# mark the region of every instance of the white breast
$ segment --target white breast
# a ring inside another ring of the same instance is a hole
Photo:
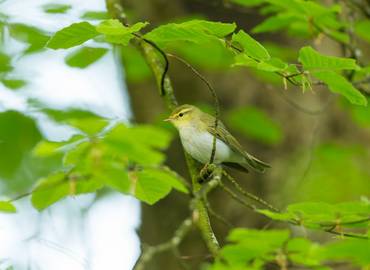
[[[213,140],[213,135],[207,132],[200,132],[195,128],[191,126],[183,127],[179,128],[180,136],[185,151],[198,161],[204,164],[210,161],[210,157],[212,152]],[[222,140],[216,139],[216,150],[214,162],[217,164],[228,161],[235,161],[235,155],[232,151]]]

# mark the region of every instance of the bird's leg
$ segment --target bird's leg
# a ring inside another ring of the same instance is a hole
[[[205,182],[212,178],[215,168],[216,170],[216,165],[212,163],[213,164],[207,163],[206,163],[200,171],[199,173],[198,182],[201,183]]]

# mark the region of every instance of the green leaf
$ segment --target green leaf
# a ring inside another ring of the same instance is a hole
[[[312,223],[313,224],[319,224],[322,226],[331,226],[337,223],[350,223],[354,221],[362,220],[370,216],[370,204],[362,202],[351,202],[336,204],[331,204],[320,202],[306,202],[304,203],[300,203],[292,204],[287,207],[287,213],[294,215],[306,224]],[[343,224],[342,226],[344,227],[348,226]]]
[[[107,35],[117,35],[119,36],[134,33],[139,31],[149,23],[145,22],[140,22],[136,23],[133,25],[128,27],[123,25],[119,20],[115,19],[110,19],[100,23],[96,28],[96,30],[100,33]]]
[[[38,28],[31,26],[23,24],[17,23],[13,23],[15,24],[9,24],[9,32],[12,38],[24,43],[28,43],[29,45],[25,52],[28,53],[35,52],[40,50],[44,48],[49,39],[49,34],[42,30]]]
[[[33,120],[18,112],[12,111],[0,113],[0,177],[9,178],[16,172],[26,154],[31,151],[31,150],[41,138],[41,134]]]
[[[44,12],[49,13],[55,14],[56,13],[65,13],[73,7],[70,5],[61,4],[49,3],[51,4],[46,4],[42,6]]]
[[[15,90],[19,89],[25,86],[27,83],[26,81],[19,79],[7,79],[5,78],[0,81],[8,88]]]
[[[296,216],[292,213],[284,212],[286,213],[279,213],[275,212],[265,209],[259,209],[258,212],[274,220],[286,221],[290,221],[296,218]]]
[[[262,71],[271,72],[275,72],[284,70],[289,66],[281,60],[277,58],[270,58],[269,60],[263,61],[258,61],[250,57],[246,54],[245,53],[242,53],[235,55],[234,62],[233,66],[242,66],[251,67]]]
[[[221,253],[222,258],[227,261],[229,265],[244,266],[254,260],[263,259],[261,260],[267,261],[274,258],[273,253],[278,251],[289,238],[289,231],[285,230],[257,230],[236,228],[238,229],[233,229],[227,238],[231,243],[222,248]]]
[[[275,32],[282,29],[287,27],[293,22],[300,19],[302,17],[295,13],[280,13],[275,16],[270,17],[265,20],[252,29],[253,34],[254,33]]]
[[[85,163],[89,162],[88,157],[89,154],[93,147],[92,143],[89,141],[82,141],[82,140],[77,143],[73,145],[75,146],[71,148],[68,148],[65,155],[64,156],[63,161],[63,165],[66,167],[75,166],[79,164],[80,163]]]
[[[316,268],[321,265],[322,255],[321,255],[323,250],[321,246],[315,243],[313,243],[307,239],[303,238],[294,238],[289,241],[286,246],[287,253],[289,254],[289,259],[293,262],[297,264],[314,267]]]
[[[370,265],[370,258],[369,254],[370,248],[370,240],[350,239],[339,241],[326,245],[322,252],[322,256],[327,259],[338,261],[351,260],[354,264],[365,267]]]
[[[363,107],[357,106],[350,106],[349,103],[348,104],[349,106],[347,106],[355,123],[357,123],[360,127],[365,128],[370,128],[370,106]],[[369,103],[369,98],[367,98],[368,100]]]
[[[246,107],[244,108],[236,109],[230,112],[227,117],[227,120],[231,127],[241,132],[248,137],[259,141],[264,143],[273,145],[278,144],[282,141],[283,137],[283,132],[280,126],[269,117],[265,112],[258,109],[254,107]]]
[[[184,41],[174,43],[173,46],[169,46],[169,51],[173,50],[176,55],[180,56],[185,59],[191,64],[198,67],[216,71],[229,69],[230,66],[233,62],[233,55],[232,51],[225,47],[225,45],[220,42],[206,42],[199,44],[186,42]]]
[[[232,0],[230,1],[236,4],[242,5],[243,6],[252,7],[260,5],[266,2],[265,0]]]
[[[65,59],[66,64],[72,67],[85,68],[94,63],[104,56],[107,52],[109,50],[105,48],[83,47],[67,55]]]
[[[134,194],[138,199],[147,203],[151,205],[155,203],[164,197],[170,192],[172,188],[182,192],[187,193],[187,189],[186,188],[181,181],[177,178],[175,174],[169,171],[160,169],[145,169],[136,173],[131,173],[130,175],[132,183],[132,189]]]
[[[322,71],[345,70],[359,70],[360,68],[356,63],[356,59],[344,58],[323,55],[318,52],[311,47],[307,46],[300,49],[299,54],[299,60],[303,65],[306,70],[315,71]]]
[[[135,33],[139,31],[148,24],[147,22],[143,23],[144,22],[139,22],[129,27],[124,26],[122,23],[115,19],[112,19],[101,22],[96,28],[98,32],[106,35],[106,40],[109,42],[117,44],[127,45],[132,38],[134,37],[133,33]]]
[[[48,109],[44,108],[39,110],[44,112],[55,121],[70,125],[84,132],[89,135],[94,135],[100,132],[103,128],[107,126],[108,120],[89,111],[78,109],[71,108],[67,110],[60,110]]]
[[[232,39],[233,42],[237,42],[238,43],[242,46],[244,53],[248,55],[250,57],[256,60],[263,61],[269,60],[270,56],[266,49],[257,41],[254,39],[252,37],[242,30],[240,30],[237,34],[233,34]]]
[[[355,33],[360,37],[365,40],[365,41],[370,42],[370,35],[369,31],[370,27],[370,20],[364,20],[356,22],[355,27]]]
[[[104,140],[110,148],[121,155],[126,157],[131,161],[144,165],[158,165],[165,159],[165,155],[157,150],[167,148],[171,138],[170,133],[162,129],[151,126],[138,126],[129,128],[122,124],[120,124],[115,127],[105,136]]]
[[[11,213],[16,213],[16,209],[14,205],[12,203],[5,201],[0,201],[0,212]]]
[[[13,68],[11,64],[11,57],[8,55],[0,51],[0,72],[8,72],[12,70]]]
[[[344,77],[332,71],[320,71],[318,72],[313,72],[313,75],[318,79],[322,81],[327,84],[329,88],[332,92],[341,94],[349,100],[353,104],[367,106],[367,100],[365,96],[357,89]]]
[[[85,14],[84,12],[80,18],[84,20],[105,20],[110,18],[109,14],[107,12],[103,11],[86,11]]]
[[[75,148],[75,146],[87,139],[84,136],[80,135],[75,135],[66,141],[62,141],[58,142],[43,140],[38,143],[33,149],[32,153],[34,156],[41,157],[47,157],[55,155],[59,153],[63,153],[71,148]]]
[[[48,207],[58,201],[68,196],[72,196],[78,194],[89,193],[94,192],[99,189],[103,187],[102,183],[88,175],[82,175],[76,174],[72,175],[67,175],[63,172],[59,172],[51,175],[45,178],[40,180],[33,193],[31,199],[32,204],[37,210],[42,210]]]
[[[70,119],[86,119],[88,118],[101,117],[96,114],[90,111],[85,110],[76,108],[69,108],[65,110],[59,110],[47,108],[39,108],[40,111],[46,114],[55,121],[60,122],[64,122]]]
[[[154,42],[166,45],[168,43],[179,41],[193,42],[198,44],[205,43],[214,42],[228,35],[234,31],[237,25],[233,24],[200,20],[191,20],[181,23],[172,23],[160,26],[154,29],[150,32],[144,35],[144,37]]]
[[[273,248],[276,248],[282,245],[289,237],[290,233],[286,230],[264,230],[264,231],[249,229],[235,228],[237,229],[233,229],[227,238],[230,241],[240,243],[257,243],[261,241],[266,242],[264,243]]]
[[[47,47],[53,49],[66,49],[72,47],[77,46],[95,37],[99,34],[96,30],[94,26],[87,22],[78,22],[80,23],[75,23],[56,32],[47,43]]]
[[[104,182],[104,184],[114,189],[115,190],[125,194],[129,194],[131,187],[131,183],[129,179],[128,174],[125,168],[120,164],[116,164],[112,163],[109,167],[105,167],[105,169],[100,173],[98,177]]]

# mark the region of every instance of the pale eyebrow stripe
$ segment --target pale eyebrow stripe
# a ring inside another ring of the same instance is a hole
[[[179,112],[178,111],[178,115],[180,113],[184,113],[183,114],[188,112],[192,110],[193,109],[184,109]]]

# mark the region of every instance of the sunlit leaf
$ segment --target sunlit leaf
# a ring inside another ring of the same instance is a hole
[[[174,43],[173,46],[169,46],[169,50],[173,50],[176,55],[180,56],[185,59],[191,64],[203,68],[213,70],[223,70],[228,69],[233,62],[233,53],[228,49],[220,42],[205,42],[200,44],[196,43],[191,43],[184,41]]]
[[[250,57],[246,54],[244,53],[240,53],[235,56],[233,66],[243,66],[255,68],[262,71],[270,72],[274,72],[281,71],[287,68],[288,64],[284,63],[282,60],[275,58],[271,58],[265,61],[258,61]]]
[[[108,124],[108,120],[90,111],[79,109],[72,108],[65,110],[59,110],[44,108],[39,110],[45,113],[55,121],[70,125],[84,132],[89,135],[93,135],[98,133]]]
[[[339,241],[326,245],[323,251],[322,256],[327,259],[338,261],[351,260],[354,264],[365,267],[370,265],[370,258],[369,254],[370,248],[370,240],[352,239],[347,239],[345,240]]]
[[[337,57],[331,56],[323,55],[318,52],[311,47],[307,46],[300,49],[299,54],[299,60],[303,65],[306,70],[317,71],[322,71],[345,70],[356,70],[360,68],[356,63],[355,59]]]
[[[47,108],[40,108],[40,112],[41,111],[46,114],[55,121],[60,122],[66,121],[70,119],[83,119],[90,118],[99,117],[98,115],[90,111],[76,108],[69,108],[64,110],[60,110]]]
[[[77,23],[74,23],[62,29],[55,33],[47,43],[47,47],[53,49],[65,49],[79,45],[99,35],[94,26],[87,22],[81,22]]]
[[[51,175],[45,178],[40,180],[38,184],[32,194],[31,200],[34,207],[39,210],[42,210],[53,204],[58,201],[68,196],[71,196],[79,194],[95,192],[97,190],[103,187],[103,185],[98,179],[92,178],[88,175],[71,174],[67,175],[67,174],[63,172],[59,172]]]
[[[94,63],[104,56],[107,52],[109,50],[105,48],[83,47],[71,53],[66,56],[65,61],[68,65],[72,67],[85,68]]]
[[[56,13],[65,13],[73,7],[70,5],[62,4],[50,3],[42,6],[44,12],[49,13],[55,14]]]
[[[4,212],[7,213],[15,213],[16,211],[16,209],[14,205],[10,202],[4,201],[0,201],[0,213]]]
[[[104,141],[113,149],[130,160],[144,165],[152,165],[159,164],[164,161],[165,155],[158,150],[162,148],[167,147],[170,141],[171,137],[169,133],[163,129],[161,129],[154,127],[139,127],[129,128],[120,123],[105,136]]]
[[[34,148],[32,152],[34,156],[41,157],[46,157],[58,154],[66,151],[71,148],[74,148],[76,144],[78,144],[86,139],[84,136],[80,135],[75,135],[66,141],[59,141],[57,142],[44,140],[39,142]]]
[[[232,24],[216,22],[200,20],[193,20],[180,23],[171,23],[160,26],[154,29],[150,32],[143,36],[148,39],[162,44],[166,44],[171,42],[180,41],[184,41],[196,43],[200,44],[203,43],[215,42],[220,38],[224,37],[231,33],[235,30],[236,26],[235,24]]]
[[[116,35],[120,36],[122,35],[131,34],[139,31],[149,23],[147,23],[139,22],[133,25],[128,27],[123,25],[119,20],[115,19],[110,19],[100,23],[96,28],[96,30],[100,33],[107,35]]]
[[[312,73],[318,79],[324,82],[332,92],[341,94],[349,100],[353,104],[365,106],[367,105],[367,100],[365,96],[357,89],[344,77],[332,71],[320,71]]]
[[[5,78],[0,81],[6,86],[6,87],[11,89],[16,90],[25,86],[27,83],[26,81],[19,79],[9,79]]]
[[[304,238],[294,238],[289,241],[286,246],[286,249],[289,255],[289,259],[295,263],[313,267],[317,268],[317,267],[321,265],[322,255],[321,255],[323,250],[321,246],[308,240]]]
[[[232,40],[234,42],[236,42],[241,45],[244,52],[246,54],[250,57],[256,60],[265,61],[270,59],[270,56],[266,49],[257,41],[254,39],[252,37],[242,30],[241,29],[238,33],[233,35]]]
[[[41,138],[41,135],[34,121],[31,119],[18,112],[12,111],[0,113],[0,177],[8,178],[12,176],[20,165],[23,158],[34,146]]]
[[[105,167],[104,171],[101,172],[98,177],[103,181],[105,185],[114,189],[115,190],[125,194],[129,194],[131,187],[131,182],[129,179],[127,170],[122,166],[118,166],[117,164],[112,163],[109,167]]]
[[[86,12],[82,14],[81,19],[88,20],[105,20],[110,18],[109,14],[107,12],[103,11],[86,11]]]
[[[44,48],[49,39],[49,34],[43,30],[40,29],[36,27],[27,25],[25,24],[15,23],[13,24],[9,24],[9,32],[12,38],[24,43],[28,43],[29,45],[25,52],[28,53],[35,52],[40,50]]]
[[[133,187],[132,188],[134,195],[140,200],[145,202],[149,204],[153,204],[164,197],[170,192],[172,188],[182,192],[187,192],[187,190],[180,180],[174,174],[169,171],[158,169],[145,169],[135,173],[130,174]]]
[[[255,27],[252,30],[253,33],[274,32],[287,27],[293,22],[297,20],[303,19],[299,14],[291,13],[280,13],[275,16],[271,16]]]
[[[11,64],[11,57],[8,55],[0,51],[0,72],[8,72],[12,70],[13,68]]]
[[[117,44],[127,45],[132,38],[134,37],[133,33],[135,33],[139,31],[149,23],[147,23],[139,22],[133,25],[128,27],[123,25],[122,23],[115,19],[112,19],[101,22],[96,28],[98,32],[106,35],[105,39],[109,42]]]
[[[249,7],[252,7],[260,5],[264,3],[265,2],[267,1],[263,0],[231,0],[231,2],[241,5]]]
[[[285,230],[257,230],[236,228],[231,231],[227,239],[233,243],[231,243],[222,248],[221,253],[222,258],[227,261],[229,265],[242,266],[250,263],[254,260],[264,259],[268,260],[272,257],[271,253],[276,252],[281,248],[285,241],[287,241],[289,237],[289,232]]]

